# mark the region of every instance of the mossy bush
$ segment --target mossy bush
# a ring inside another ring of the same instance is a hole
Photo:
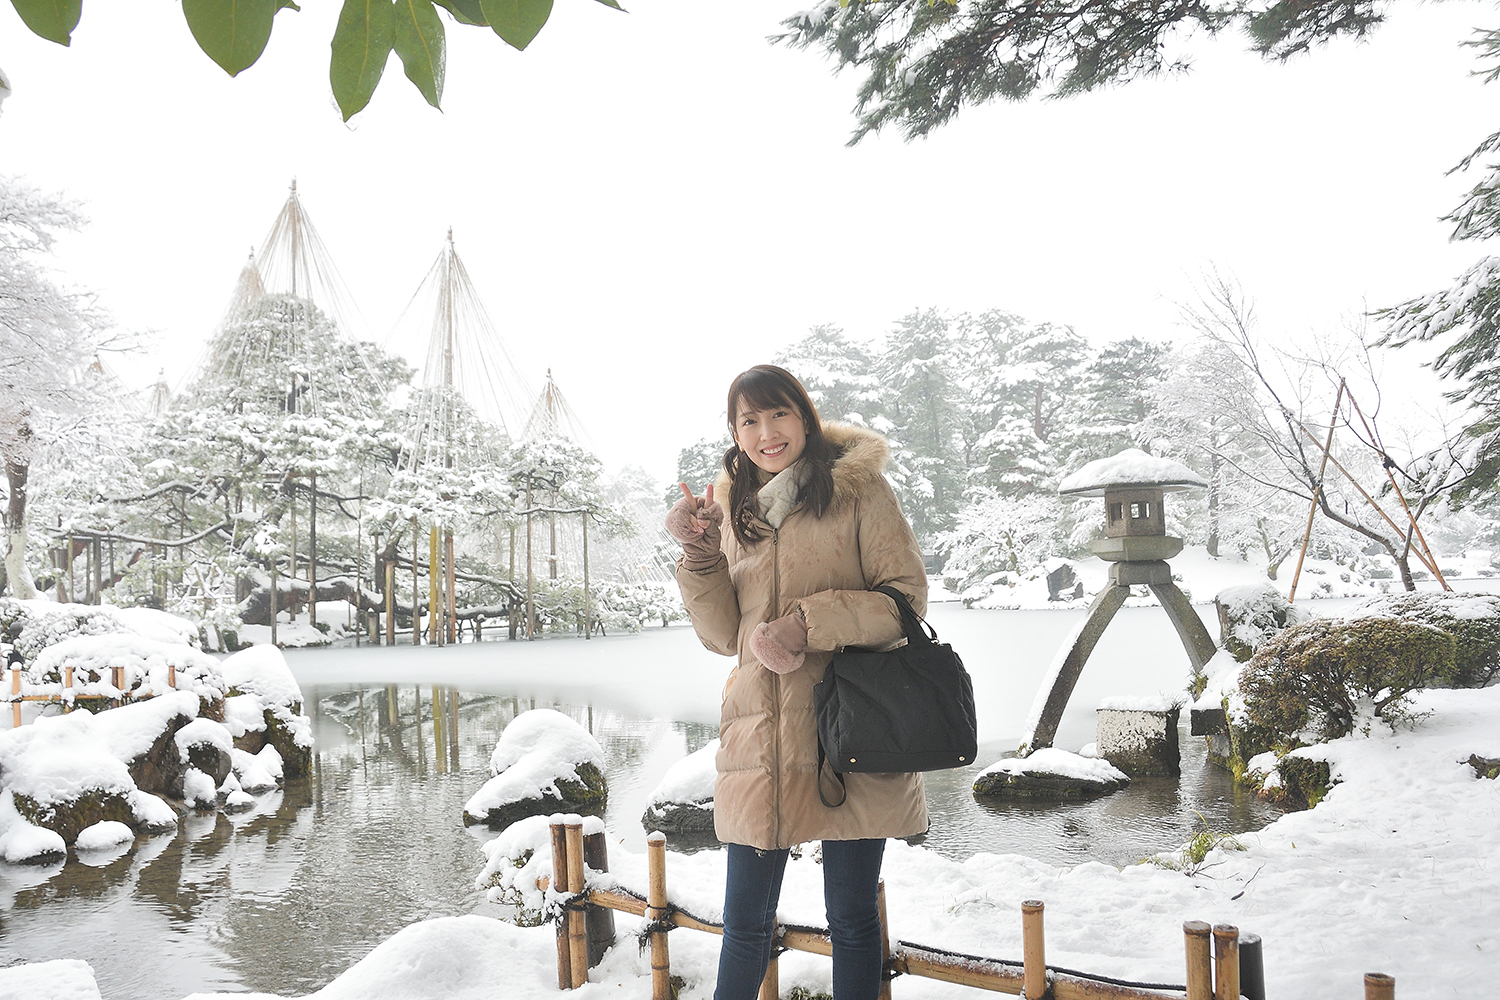
[[[1406,710],[1410,693],[1454,672],[1456,640],[1442,629],[1405,618],[1373,616],[1349,619],[1322,618],[1291,627],[1263,644],[1241,673],[1240,686],[1245,706],[1236,748],[1243,760],[1271,748],[1283,752],[1304,743],[1334,739],[1350,734],[1361,721],[1361,705],[1368,703],[1376,717],[1394,725]]]
[[[1451,635],[1456,642],[1454,668],[1447,674],[1434,678],[1434,686],[1461,688],[1485,687],[1500,678],[1500,596],[1438,592],[1411,592],[1379,597],[1360,604],[1358,612],[1405,619],[1437,627]]]

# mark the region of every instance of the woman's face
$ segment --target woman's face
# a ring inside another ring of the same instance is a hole
[[[787,468],[800,457],[805,449],[807,436],[802,415],[790,404],[757,411],[748,401],[741,400],[735,423],[735,440],[737,445],[748,454],[754,464],[768,473],[775,474]]]

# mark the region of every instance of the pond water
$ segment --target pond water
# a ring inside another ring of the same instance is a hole
[[[310,650],[288,653],[314,721],[316,752],[313,771],[242,814],[187,817],[178,833],[140,839],[120,849],[45,866],[0,866],[0,964],[80,957],[91,962],[106,1000],[175,1000],[195,991],[260,991],[298,997],[325,985],[386,938],[416,919],[493,910],[473,886],[489,831],[462,826],[462,804],[486,780],[489,754],[508,721],[531,707],[556,707],[592,731],[606,751],[610,796],[605,821],[621,850],[641,851],[645,800],[670,765],[716,736],[717,699],[729,662],[702,651],[689,630],[677,628],[635,636],[449,647]],[[968,791],[976,769],[933,773],[926,779],[933,827],[923,844],[955,859],[981,852],[1014,852],[1059,865],[1094,859],[1119,866],[1179,845],[1205,822],[1217,830],[1255,830],[1274,818],[1275,810],[1234,788],[1227,775],[1207,764],[1201,742],[1184,736],[1183,778],[1137,780],[1125,792],[1084,804],[978,805]],[[1040,677],[1078,612],[973,612],[938,607],[929,619],[960,651],[974,676],[981,717],[982,763],[1011,751]],[[1101,643],[1059,731],[1058,745],[1075,748],[1092,738],[1092,707],[1102,696],[1179,690],[1187,660],[1160,609],[1126,608]],[[457,725],[434,728],[432,704],[457,702]]]

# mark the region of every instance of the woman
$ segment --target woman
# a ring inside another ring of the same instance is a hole
[[[841,794],[829,769],[820,776],[812,692],[835,650],[843,646],[888,647],[903,639],[902,624],[893,599],[870,590],[886,584],[908,596],[920,616],[925,610],[926,576],[917,542],[883,473],[890,451],[879,434],[851,425],[823,425],[802,384],[782,368],[762,364],[739,375],[729,387],[727,411],[734,444],[724,456],[724,471],[700,498],[687,487],[667,516],[668,531],[684,545],[676,576],[695,631],[708,649],[739,658],[724,690],[715,793],[715,828],[728,850],[724,935],[715,999],[748,1000],[756,995],[769,960],[776,908],[789,847],[821,839],[826,902],[832,939],[834,1000],[874,1000],[882,972],[877,886],[885,839],[923,834],[928,824],[921,776],[914,773],[846,773],[847,796],[838,807],[825,805],[818,786],[823,779],[829,802]]]

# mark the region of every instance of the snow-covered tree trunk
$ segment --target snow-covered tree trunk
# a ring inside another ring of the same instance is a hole
[[[23,415],[18,414],[6,420],[0,450],[4,457],[8,494],[3,518],[7,547],[5,557],[6,577],[13,595],[20,599],[34,599],[37,595],[32,577],[25,561],[28,538],[25,520],[28,481],[33,435],[30,425]]]

